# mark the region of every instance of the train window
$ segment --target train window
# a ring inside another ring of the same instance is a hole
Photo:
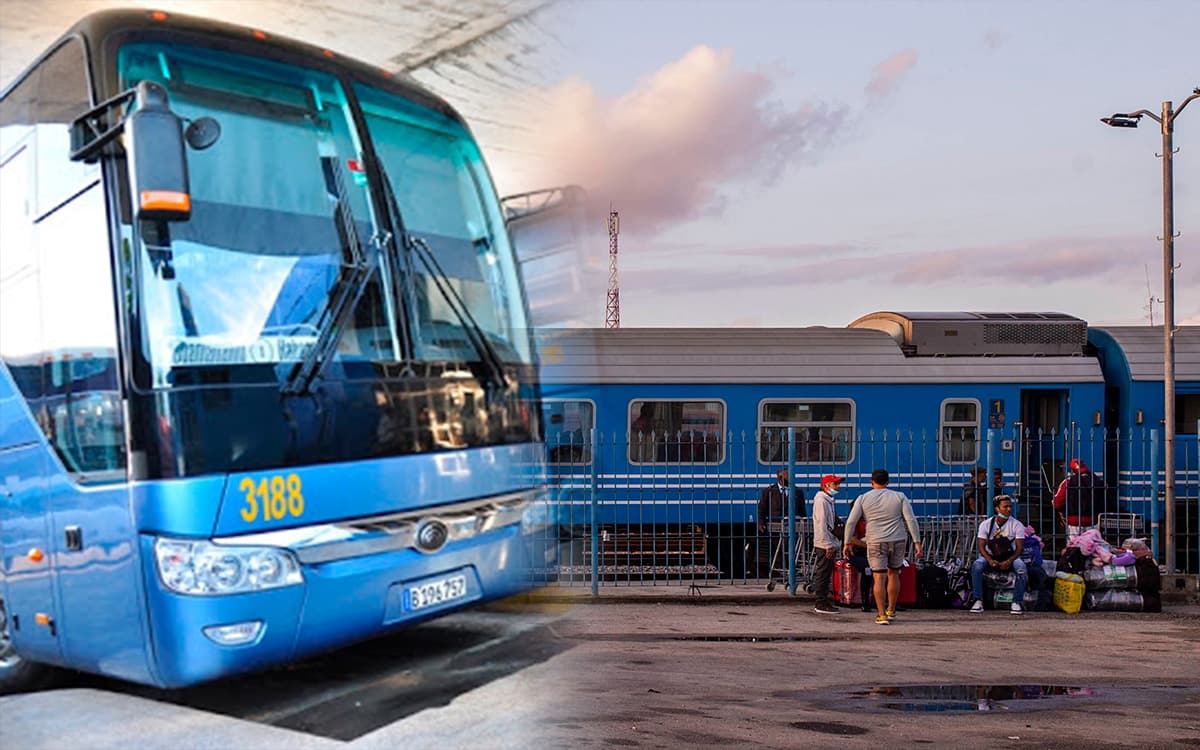
[[[854,458],[854,402],[850,400],[773,400],[760,402],[758,456],[761,463],[775,464],[786,462],[787,428],[796,427],[795,462],[804,464],[850,463]]]
[[[980,407],[978,400],[946,400],[941,403],[939,453],[941,462],[950,464],[967,463],[975,463],[979,456]]]
[[[595,406],[593,402],[580,400],[544,400],[543,405],[548,463],[559,465],[586,465],[592,462],[591,434],[595,424]]]
[[[718,464],[724,460],[724,441],[725,403],[714,400],[692,401],[670,400],[634,400],[629,403],[629,438],[628,459],[633,464],[668,463],[699,464]]]
[[[1196,435],[1198,423],[1200,419],[1200,394],[1177,394],[1175,411],[1176,417],[1176,434],[1189,435]]]

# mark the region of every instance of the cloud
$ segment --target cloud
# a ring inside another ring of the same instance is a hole
[[[917,52],[912,49],[907,49],[897,53],[875,66],[872,76],[865,88],[866,95],[874,100],[886,97],[893,93],[908,72],[917,64]]]
[[[848,108],[811,102],[790,108],[772,99],[776,82],[764,72],[739,70],[734,66],[732,50],[697,46],[675,61],[642,79],[629,91],[617,97],[602,96],[589,82],[575,77],[550,90],[542,128],[537,129],[537,147],[554,167],[552,181],[583,184],[599,211],[610,203],[629,212],[622,217],[640,232],[653,233],[674,222],[719,213],[725,200],[722,190],[737,182],[772,184],[790,165],[815,159],[845,124]]]
[[[923,252],[879,253],[869,248],[852,246],[792,245],[751,249],[748,254],[765,262],[755,265],[725,263],[730,257],[743,257],[746,253],[732,248],[706,256],[704,249],[696,247],[687,263],[676,262],[669,256],[652,255],[658,262],[652,267],[628,267],[622,271],[622,286],[654,289],[658,292],[741,289],[757,293],[804,284],[851,285],[860,290],[864,284],[885,285],[891,288],[992,288],[998,285],[1023,287],[1105,282],[1123,286],[1144,281],[1144,264],[1155,255],[1141,236],[1047,238],[1013,243],[940,249]]]

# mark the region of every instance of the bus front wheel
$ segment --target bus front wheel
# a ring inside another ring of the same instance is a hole
[[[0,599],[0,695],[31,690],[46,686],[52,673],[50,668],[23,658],[17,652],[11,636],[7,614],[3,599]]]

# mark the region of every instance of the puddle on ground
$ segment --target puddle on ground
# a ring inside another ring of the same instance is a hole
[[[860,710],[884,710],[914,712],[1016,711],[1065,708],[1078,703],[1119,703],[1123,705],[1167,705],[1200,694],[1200,686],[1178,685],[1096,686],[1030,684],[925,684],[918,685],[864,686],[835,691],[777,691],[771,695],[775,698],[807,700]]]
[[[1013,710],[1015,702],[1095,697],[1099,691],[1094,688],[1058,685],[1005,685],[962,684],[958,685],[928,685],[874,686],[845,693],[853,700],[866,702],[877,708],[911,712],[996,711]]]
[[[833,637],[823,636],[759,635],[754,636],[744,635],[697,635],[693,636],[671,636],[669,640],[677,641],[728,642],[756,643],[763,642],[822,642],[842,639]]]

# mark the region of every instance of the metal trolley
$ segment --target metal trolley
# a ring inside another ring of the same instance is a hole
[[[795,520],[796,545],[795,558],[797,587],[812,594],[815,589],[812,579],[816,562],[812,534],[812,518],[798,516]],[[767,529],[774,542],[766,587],[768,591],[773,591],[778,584],[787,585],[788,567],[786,563],[787,530],[786,521],[768,521]]]

